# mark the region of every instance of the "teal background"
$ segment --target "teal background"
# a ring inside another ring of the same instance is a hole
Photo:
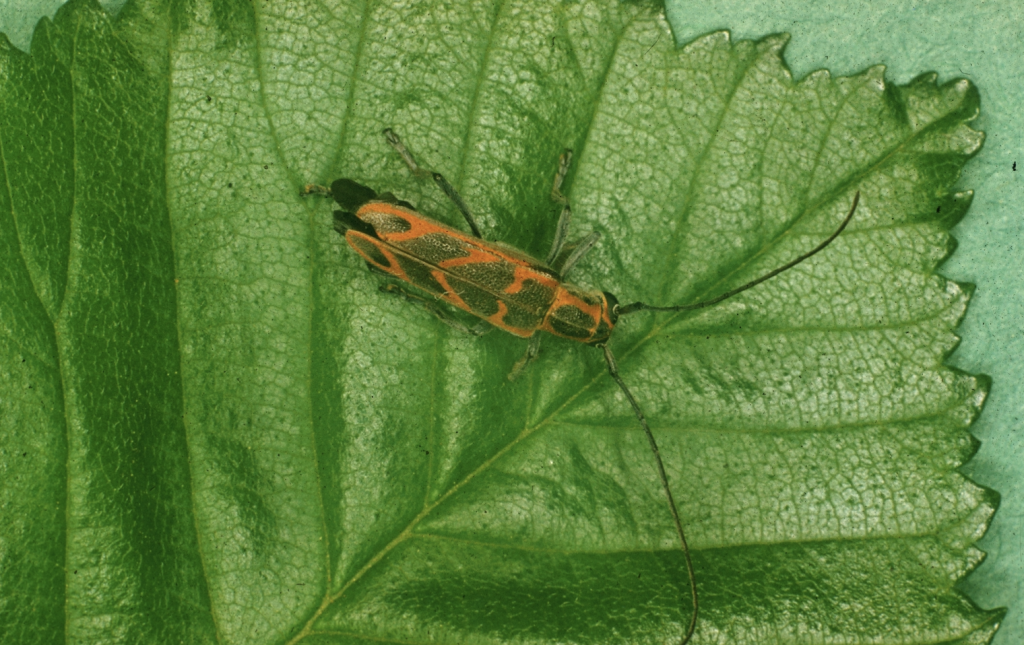
[[[963,470],[976,481],[1002,493],[1001,507],[980,546],[988,552],[988,560],[960,586],[982,607],[1009,606],[1010,610],[993,643],[1004,645],[1024,642],[1024,617],[1019,600],[1024,594],[1024,458],[1024,440],[1020,431],[1024,408],[1024,342],[1024,272],[1020,249],[1024,239],[1024,18],[1024,3],[979,1],[967,3],[944,0],[928,2],[820,2],[785,0],[730,0],[714,3],[668,0],[668,16],[681,43],[711,31],[728,28],[736,39],[757,37],[785,31],[793,36],[785,57],[796,79],[823,67],[838,75],[848,75],[879,63],[887,65],[889,81],[903,84],[923,72],[936,71],[940,83],[963,76],[978,85],[982,98],[982,114],[973,126],[986,132],[985,148],[969,163],[958,186],[976,191],[974,203],[966,218],[952,231],[961,244],[941,272],[954,279],[978,286],[961,331],[964,341],[949,360],[956,367],[993,376],[992,393],[973,432],[983,442],[979,453]],[[17,47],[28,50],[32,31],[39,18],[53,15],[61,0],[32,1],[0,0],[0,27]],[[117,10],[124,2],[103,2],[108,9]]]

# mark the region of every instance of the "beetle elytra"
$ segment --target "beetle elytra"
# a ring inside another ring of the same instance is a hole
[[[335,212],[335,227],[372,270],[394,277],[483,320],[472,328],[452,318],[431,299],[411,293],[394,284],[382,288],[420,304],[444,322],[463,331],[479,335],[494,327],[530,341],[523,357],[514,365],[508,378],[513,379],[539,354],[538,330],[601,348],[610,374],[630,404],[650,446],[686,564],[692,601],[691,619],[679,645],[686,645],[694,633],[699,609],[696,578],[683,528],[655,438],[640,406],[620,376],[608,342],[619,317],[639,311],[687,311],[711,306],[753,287],[797,265],[826,248],[843,232],[858,207],[860,193],[856,191],[849,212],[831,235],[808,252],[754,280],[708,300],[685,305],[655,306],[640,302],[622,305],[608,292],[580,288],[566,281],[567,275],[599,238],[594,232],[572,247],[565,245],[572,211],[561,190],[571,159],[571,150],[561,156],[551,196],[563,205],[551,249],[544,262],[501,242],[485,241],[468,206],[443,175],[421,169],[397,135],[389,128],[383,135],[415,175],[429,174],[460,211],[473,232],[469,235],[423,215],[410,204],[389,193],[380,193],[347,179],[338,179],[328,188],[309,184],[302,193],[331,196],[342,209]]]

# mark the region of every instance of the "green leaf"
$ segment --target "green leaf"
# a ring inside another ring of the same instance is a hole
[[[379,132],[395,126],[424,165],[445,173],[478,214],[486,235],[543,256],[559,210],[547,199],[559,152],[569,146],[577,153],[567,184],[577,233],[598,229],[603,239],[573,275],[583,285],[658,304],[684,303],[721,293],[793,258],[830,234],[860,189],[862,203],[850,228],[825,253],[708,311],[623,317],[611,345],[658,438],[692,546],[702,606],[695,642],[833,641],[982,644],[991,638],[1003,612],[981,610],[952,588],[984,555],[972,545],[985,531],[999,498],[957,473],[978,445],[967,431],[984,399],[988,381],[943,366],[971,290],[934,274],[954,245],[947,231],[965,213],[971,197],[950,188],[983,137],[967,125],[978,113],[978,93],[968,82],[887,84],[879,67],[845,79],[818,72],[795,84],[780,57],[785,38],[735,42],[717,32],[678,49],[657,10],[613,3],[391,5],[183,4],[131,3],[112,24],[95,5],[76,1],[37,28],[30,57],[8,46],[0,53],[0,146],[6,190],[0,190],[0,462],[4,484],[0,492],[0,633],[10,642],[672,642],[690,619],[685,569],[644,436],[595,349],[545,337],[541,358],[514,384],[505,378],[526,343],[504,334],[465,338],[416,307],[387,295],[332,229],[329,204],[298,198],[301,185],[346,176],[410,200],[430,215],[456,223],[458,215],[430,182],[411,177]]]

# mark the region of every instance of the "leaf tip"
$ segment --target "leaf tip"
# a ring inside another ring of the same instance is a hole
[[[989,375],[981,373],[979,374],[973,374],[975,389],[968,398],[967,403],[972,411],[969,422],[973,423],[981,413],[987,401],[989,392],[991,391],[992,379]]]
[[[863,75],[864,79],[870,84],[874,85],[879,92],[884,91],[886,88],[885,74],[887,69],[886,65],[882,64],[877,64],[866,69]]]
[[[1007,612],[1007,608],[1005,607],[994,609],[989,611],[988,619],[982,628],[983,628],[986,638],[983,642],[987,643],[991,642],[999,628]]]
[[[699,40],[704,41],[712,45],[721,45],[723,46],[731,44],[731,31],[726,29],[714,31],[707,34],[703,37],[698,39]]]
[[[944,229],[949,230],[959,223],[968,212],[974,196],[974,190],[965,190],[946,193],[935,206],[935,211],[930,216],[931,220],[941,225]],[[946,260],[956,247],[954,242],[952,246],[948,246],[947,253],[943,256],[942,261]]]
[[[980,115],[981,96],[976,84],[965,78],[954,78],[944,84],[941,89],[949,95],[955,96],[960,105],[960,117],[965,121],[972,121]],[[971,153],[976,152],[981,146],[984,139],[984,132],[977,131],[979,136],[977,146]]]
[[[771,34],[764,37],[758,42],[767,50],[781,57],[785,48],[789,43],[791,39],[791,35],[787,32],[780,32],[782,33]]]

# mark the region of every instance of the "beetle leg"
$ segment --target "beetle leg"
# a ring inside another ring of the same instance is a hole
[[[568,170],[572,157],[571,149],[566,149],[559,159],[559,167],[555,177],[551,193],[551,199],[561,204],[563,208],[559,218],[551,248],[545,262],[551,267],[564,247],[571,220],[571,210],[568,199],[562,194],[560,189]]]
[[[398,152],[412,173],[418,177],[428,173],[445,194],[456,206],[462,214],[475,237],[482,239],[482,234],[470,210],[460,195],[444,176],[439,173],[424,169],[419,166],[399,137],[390,127],[382,131],[389,145]]]
[[[430,300],[410,292],[395,284],[387,284],[379,286],[380,291],[397,295],[402,297],[409,301],[420,305],[425,309],[447,325],[461,332],[476,336],[482,335],[490,330],[480,330],[480,325],[470,327],[453,318],[446,312]]]
[[[435,182],[445,194],[456,206],[459,209],[475,237],[482,239],[482,235],[474,217],[462,198],[452,185],[439,173],[433,171],[432,176]]]
[[[393,275],[368,262],[365,263],[370,272],[383,276],[390,278],[394,278]]]
[[[510,382],[516,380],[529,363],[536,359],[539,353],[540,343],[540,334],[535,334],[529,338],[527,349],[523,356],[514,364],[512,369],[507,378]]]
[[[571,253],[567,256],[558,270],[564,280],[568,274],[583,257],[596,243],[600,237],[600,233],[595,231],[575,245]]]
[[[393,148],[398,152],[412,173],[417,176],[421,176],[427,172],[420,168],[409,151],[405,146],[398,135],[390,128],[386,128],[383,132],[388,143]]]
[[[471,328],[470,331],[473,335],[480,336],[484,335],[496,328],[489,323],[485,321],[481,321],[476,325]]]
[[[571,149],[566,148],[559,159],[559,167],[552,187],[551,196],[552,200],[562,204],[568,204],[568,199],[561,193],[561,187],[567,174],[572,158],[573,153]]]
[[[559,167],[555,177],[551,193],[551,199],[564,205],[563,206],[550,251],[546,259],[546,263],[560,273],[563,280],[572,269],[593,246],[598,241],[600,234],[595,232],[578,242],[564,258],[559,257],[563,252],[570,225],[572,213],[568,198],[561,192],[561,187],[567,174],[572,158],[572,149],[566,149],[559,159]]]
[[[563,249],[570,225],[571,219],[571,208],[567,202],[563,208],[557,226],[551,248],[546,258],[545,263],[553,267],[556,259]]]

